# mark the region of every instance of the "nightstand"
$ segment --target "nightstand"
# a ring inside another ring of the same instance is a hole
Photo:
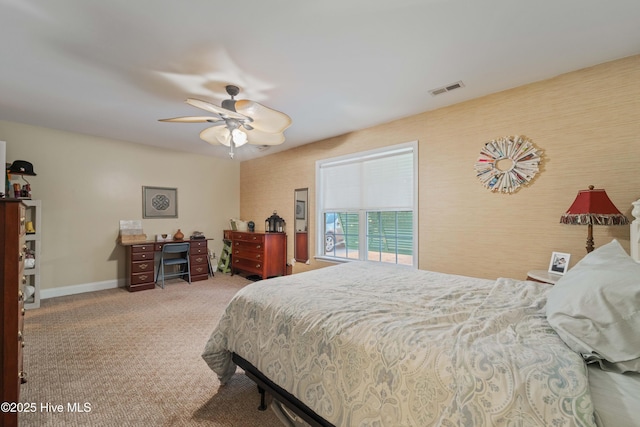
[[[562,275],[551,273],[545,270],[532,270],[527,273],[527,280],[529,280],[554,285],[562,276]]]

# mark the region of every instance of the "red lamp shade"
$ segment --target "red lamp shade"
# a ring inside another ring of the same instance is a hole
[[[587,244],[587,252],[591,252],[593,248],[592,225],[625,225],[629,223],[628,219],[616,208],[607,195],[604,189],[594,189],[594,186],[589,186],[589,190],[580,190],[575,200],[566,213],[562,215],[560,222],[565,224],[582,225],[589,225]]]

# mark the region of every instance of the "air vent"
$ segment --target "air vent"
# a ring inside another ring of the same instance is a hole
[[[429,91],[433,97],[434,96],[439,95],[448,92],[464,87],[464,83],[462,81],[458,81],[458,82],[453,83],[446,86],[434,89]]]

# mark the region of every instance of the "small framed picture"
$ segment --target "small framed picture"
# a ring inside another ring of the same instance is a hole
[[[296,200],[296,208],[295,215],[296,219],[299,219],[304,220],[306,216],[306,214],[305,201]]]
[[[147,186],[143,186],[143,218],[178,218],[177,201],[177,188],[151,187]]]
[[[549,266],[548,272],[561,275],[564,275],[568,269],[570,257],[570,254],[567,253],[553,252],[551,258]]]

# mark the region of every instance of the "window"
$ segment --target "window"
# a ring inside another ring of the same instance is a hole
[[[416,213],[417,187],[417,142],[414,142],[316,162],[317,201],[318,235],[323,237],[318,240],[317,254],[322,258],[339,261],[358,260],[367,260],[412,265],[417,265],[417,217]]]

